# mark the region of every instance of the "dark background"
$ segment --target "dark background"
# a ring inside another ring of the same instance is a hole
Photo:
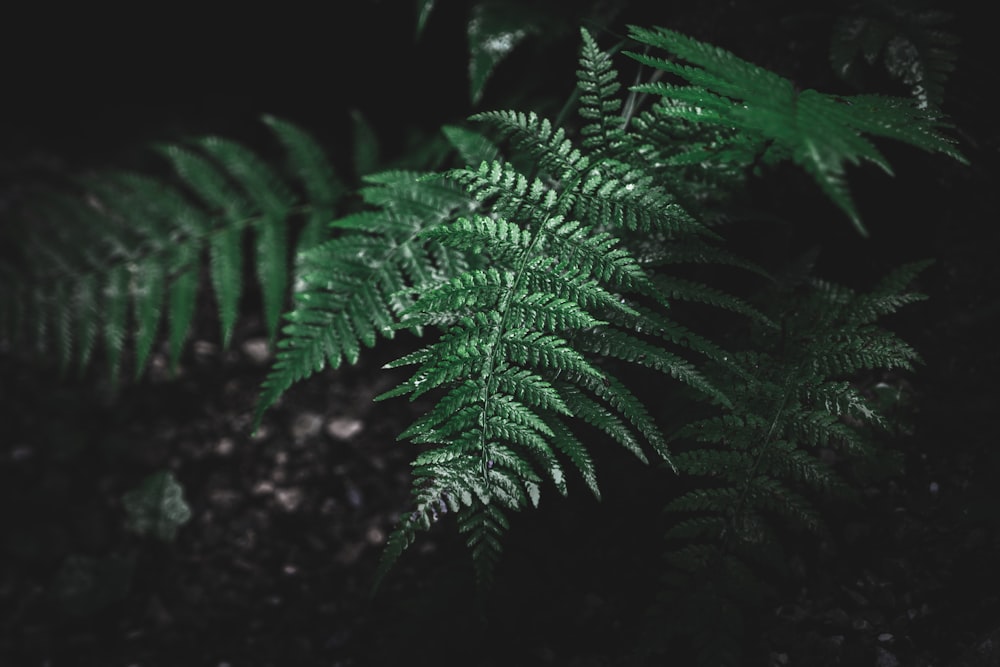
[[[407,502],[409,451],[393,439],[419,409],[402,401],[373,405],[369,398],[399,378],[378,368],[412,340],[379,348],[355,367],[322,374],[296,388],[270,413],[267,435],[250,440],[245,425],[266,370],[243,346],[261,337],[260,322],[242,320],[231,352],[213,349],[215,323],[196,325],[201,352],[187,354],[181,380],[146,380],[114,400],[0,354],[6,439],[0,465],[0,498],[10,539],[34,545],[34,557],[7,557],[0,585],[0,665],[276,665],[513,664],[598,665],[647,664],[635,649],[648,639],[645,610],[655,590],[660,527],[657,489],[663,473],[612,451],[602,461],[604,502],[595,503],[580,486],[516,521],[505,548],[495,599],[481,607],[474,600],[467,554],[449,524],[412,549],[372,603],[367,596],[383,537]],[[821,247],[820,274],[861,287],[899,262],[932,256],[938,261],[922,280],[931,300],[898,319],[900,333],[924,354],[926,363],[911,379],[917,402],[914,435],[904,438],[905,476],[871,489],[864,513],[839,518],[839,542],[805,559],[809,568],[747,639],[747,665],[973,665],[975,650],[1000,630],[996,401],[998,137],[989,97],[998,89],[992,35],[979,2],[948,3],[963,43],[944,107],[955,121],[968,168],[900,146],[886,146],[895,179],[865,168],[851,172],[853,190],[873,237],[865,240],[804,181],[782,174],[754,186],[757,204],[798,223],[742,239],[752,253]],[[498,70],[479,106],[469,102],[464,2],[440,2],[418,42],[411,3],[369,2],[338,12],[336,6],[291,11],[191,11],[9,10],[0,42],[0,219],[30,181],[113,165],[146,165],[146,144],[213,132],[264,147],[268,138],[258,116],[267,112],[300,123],[324,142],[343,176],[350,180],[351,110],[359,110],[376,128],[386,159],[405,153],[407,138],[464,118],[475,110],[513,106],[520,95],[565,97],[573,82],[576,37],[572,31],[527,43]],[[850,92],[826,66],[830,24],[795,2],[621,3],[613,26],[659,24],[717,43],[808,86]],[[141,554],[127,598],[82,619],[59,610],[47,590],[66,553],[107,554],[130,548]],[[174,545],[139,544],[121,532],[119,497],[147,472],[166,466],[175,471],[196,514]],[[356,419],[364,429],[344,442],[325,429],[336,418]]]

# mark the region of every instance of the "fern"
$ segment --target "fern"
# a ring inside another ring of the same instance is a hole
[[[879,63],[889,76],[910,87],[910,94],[920,108],[940,108],[944,100],[944,89],[957,60],[958,38],[947,30],[945,25],[952,17],[946,12],[920,7],[918,3],[876,1],[856,4],[836,22],[830,48],[830,61],[837,75],[860,87],[863,83],[862,68]]]
[[[671,302],[690,301],[744,317],[778,339],[784,325],[740,297],[675,272],[678,263],[725,264],[767,273],[717,246],[721,237],[698,219],[713,206],[711,185],[694,197],[683,195],[686,184],[706,181],[677,150],[679,136],[698,136],[718,166],[709,177],[718,186],[754,162],[790,159],[805,167],[852,216],[846,189],[837,189],[843,162],[867,159],[889,166],[863,133],[899,139],[961,159],[935,127],[936,117],[895,98],[868,99],[883,116],[878,118],[816,92],[799,93],[785,80],[724,52],[667,31],[632,30],[638,41],[671,49],[704,69],[683,68],[665,60],[632,54],[636,59],[691,79],[695,86],[641,85],[633,89],[664,97],[631,128],[614,99],[616,74],[589,35],[584,33],[580,64],[582,144],[569,131],[534,113],[494,111],[475,114],[510,153],[434,177],[463,186],[477,203],[476,212],[427,229],[420,237],[487,260],[487,264],[419,290],[403,290],[415,300],[402,312],[396,328],[437,328],[439,339],[389,365],[415,367],[410,379],[378,398],[434,396],[434,407],[399,436],[422,447],[414,463],[414,509],[391,536],[377,576],[380,580],[418,535],[449,512],[457,514],[460,529],[468,534],[479,583],[489,583],[508,515],[538,504],[545,485],[569,492],[563,465],[568,458],[596,494],[598,489],[593,457],[578,430],[582,423],[647,461],[646,448],[674,467],[660,424],[611,367],[631,364],[672,377],[699,399],[732,412],[725,421],[701,423],[707,443],[744,443],[722,453],[709,449],[685,452],[681,474],[693,475],[723,468],[738,477],[721,479],[739,490],[705,488],[679,499],[673,509],[711,510],[725,503],[746,506],[745,521],[764,530],[759,512],[784,512],[787,520],[818,530],[822,524],[813,503],[786,483],[786,477],[832,492],[850,487],[796,449],[798,442],[818,447],[840,442],[854,456],[872,453],[839,419],[843,409],[862,422],[879,419],[851,386],[823,379],[868,368],[909,367],[913,351],[890,334],[871,329],[870,322],[915,298],[893,292],[911,276],[904,270],[871,296],[852,298],[840,288],[817,282],[816,340],[809,340],[808,376],[792,374],[797,361],[782,361],[789,377],[756,377],[750,366],[770,363],[757,350],[735,355],[667,316]],[[810,388],[809,396],[773,404],[797,384]],[[768,442],[769,457],[762,467],[757,441]],[[709,378],[701,366],[706,360],[717,368]],[[823,401],[827,414],[808,401]]]
[[[224,138],[210,137],[157,147],[172,169],[168,178],[124,171],[104,171],[76,178],[70,189],[42,188],[22,206],[17,228],[21,234],[21,258],[5,269],[13,278],[0,291],[0,300],[11,317],[2,319],[3,335],[11,340],[28,339],[39,355],[50,356],[54,351],[64,372],[74,363],[81,372],[88,367],[100,339],[111,377],[117,381],[126,347],[133,347],[135,377],[143,375],[164,316],[169,322],[170,366],[175,369],[194,315],[203,261],[205,257],[219,315],[221,341],[228,346],[240,311],[244,274],[244,240],[251,229],[255,253],[252,262],[263,298],[265,323],[273,337],[288,296],[289,248],[293,222],[303,213],[307,218],[299,244],[306,247],[316,241],[316,220],[329,220],[343,191],[320,149],[304,131],[287,122],[265,116],[266,122],[285,146],[292,170],[302,183],[285,176],[245,146]]]
[[[869,137],[901,141],[931,153],[942,153],[964,163],[952,140],[940,132],[948,126],[940,114],[906,99],[874,95],[838,96],[811,90],[797,90],[791,81],[741,59],[730,52],[663,28],[647,29],[632,26],[629,34],[640,43],[668,51],[677,61],[628,51],[626,55],[686,81],[689,85],[659,82],[635,86],[633,90],[661,97],[652,113],[670,123],[679,121],[720,128],[721,134],[686,156],[686,162],[723,160],[751,167],[790,160],[808,172],[822,190],[847,215],[861,234],[868,235],[845,184],[845,164],[873,163],[891,176],[891,166]]]
[[[702,665],[739,664],[742,617],[768,595],[768,583],[785,571],[777,533],[792,529],[819,535],[827,531],[820,507],[833,499],[852,501],[855,487],[847,481],[853,464],[858,474],[880,456],[876,436],[887,424],[864,385],[860,373],[912,368],[920,358],[912,348],[877,324],[878,319],[924,297],[906,287],[928,263],[916,262],[899,268],[866,294],[814,279],[786,286],[771,297],[780,325],[780,336],[769,333],[759,346],[734,354],[734,365],[705,373],[732,392],[733,407],[689,423],[672,435],[671,442],[687,444],[673,456],[677,468],[695,481],[692,488],[670,501],[665,509],[676,518],[666,535],[668,547],[663,604],[674,623],[666,623],[668,641],[680,641],[689,630],[700,634],[693,647]],[[726,625],[714,626],[700,622],[720,608],[745,611],[731,614]],[[685,619],[696,619],[693,631]]]
[[[380,579],[420,532],[449,512],[457,512],[460,530],[467,533],[480,584],[489,584],[507,514],[538,505],[544,485],[551,484],[562,494],[569,493],[563,462],[572,463],[595,495],[599,493],[592,456],[570,418],[583,423],[647,461],[646,447],[667,463],[671,460],[660,425],[630,388],[613,374],[608,362],[635,364],[679,380],[711,404],[731,405],[728,395],[707,379],[687,355],[690,351],[726,358],[716,345],[668,319],[666,312],[670,298],[692,299],[739,313],[754,312],[721,292],[679,280],[667,284],[647,273],[619,236],[653,235],[698,245],[711,262],[713,235],[665,189],[658,186],[643,161],[601,141],[598,153],[577,146],[566,132],[534,114],[500,111],[477,114],[473,119],[491,124],[500,140],[509,140],[515,156],[447,172],[441,178],[463,185],[480,204],[480,213],[430,228],[423,237],[488,259],[487,267],[456,276],[419,293],[396,327],[436,327],[442,331],[438,340],[390,365],[416,367],[410,379],[379,397],[436,395],[435,405],[401,435],[424,448],[414,462],[414,507],[389,540],[379,571]],[[581,78],[584,88],[613,76],[591,40],[585,38]],[[613,132],[616,104],[587,104],[585,136]],[[533,175],[520,172],[518,160],[532,165]],[[682,339],[687,350],[669,350]]]
[[[474,203],[456,186],[438,182],[426,182],[416,172],[384,172],[366,177],[367,186],[360,191],[363,202],[380,210],[364,210],[333,221],[328,225],[340,235],[300,255],[294,308],[286,314],[275,362],[262,387],[254,424],[259,424],[264,413],[293,384],[327,367],[336,368],[346,359],[351,365],[357,361],[362,347],[373,347],[378,337],[393,338],[398,318],[414,301],[406,289],[423,290],[467,269],[470,263],[463,253],[421,237],[421,233],[474,208]]]

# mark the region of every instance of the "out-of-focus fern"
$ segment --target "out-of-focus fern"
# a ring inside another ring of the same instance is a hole
[[[102,171],[78,178],[67,188],[43,188],[24,203],[16,220],[19,256],[2,268],[9,277],[0,289],[2,336],[46,357],[56,355],[63,370],[75,364],[80,370],[87,368],[100,339],[113,378],[117,379],[126,348],[134,350],[134,375],[142,375],[164,318],[168,320],[171,366],[176,366],[193,317],[205,257],[220,319],[222,343],[228,344],[239,312],[244,276],[244,240],[252,229],[253,265],[261,289],[265,323],[273,336],[287,300],[292,220],[304,218],[299,248],[316,242],[320,221],[330,220],[343,190],[321,150],[307,133],[287,121],[265,116],[265,121],[287,150],[289,177],[240,143],[218,137],[204,137],[188,143],[158,146],[172,170],[167,178],[132,172]]]
[[[830,47],[830,60],[836,74],[845,80],[860,87],[865,83],[862,68],[880,65],[890,77],[909,87],[913,98],[921,108],[940,107],[944,100],[944,88],[955,67],[959,39],[946,28],[952,17],[948,12],[927,8],[923,2],[871,1],[853,4],[835,24]]]
[[[893,369],[911,370],[919,358],[915,350],[876,322],[905,305],[925,298],[907,287],[928,262],[912,262],[891,273],[866,295],[813,278],[781,285],[770,299],[780,331],[766,330],[744,340],[755,344],[733,354],[729,365],[706,369],[713,382],[729,389],[733,405],[684,426],[670,437],[677,450],[673,460],[691,488],[671,501],[666,508],[675,519],[667,534],[666,572],[661,611],[664,615],[659,641],[695,650],[702,665],[741,665],[743,615],[758,608],[784,569],[781,532],[825,533],[821,507],[833,500],[852,501],[856,486],[849,483],[890,453],[879,450],[876,436],[887,424],[862,376]]]

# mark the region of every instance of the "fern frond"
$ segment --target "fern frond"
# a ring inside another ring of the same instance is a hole
[[[620,163],[616,161],[604,161],[579,175],[580,185],[572,199],[573,205],[572,214],[581,219],[606,220],[605,225],[635,231],[650,232],[655,230],[676,237],[699,235],[711,238],[718,238],[681,204],[679,198],[661,184],[654,174],[630,164]]]
[[[407,289],[425,289],[469,266],[460,250],[445,247],[420,235],[449,217],[470,210],[470,203],[455,186],[433,180],[423,181],[419,173],[393,172],[370,175],[365,193],[366,201],[379,203],[381,210],[365,211],[332,221],[331,228],[342,230],[344,234],[300,255],[295,307],[286,314],[275,362],[262,386],[254,424],[258,424],[265,411],[293,384],[327,367],[336,368],[345,360],[356,363],[362,346],[373,347],[378,337],[393,338],[399,317],[413,305]],[[411,322],[407,327],[419,333],[419,323]]]
[[[192,321],[203,261],[207,259],[220,325],[222,343],[229,344],[240,311],[243,292],[243,244],[250,229],[256,250],[252,262],[263,298],[265,320],[273,335],[288,291],[288,241],[291,222],[301,213],[328,217],[339,193],[325,178],[323,151],[306,133],[286,121],[265,118],[287,150],[291,173],[310,182],[298,189],[298,182],[278,171],[243,144],[215,136],[155,147],[170,167],[166,177],[112,170],[93,173],[75,180],[65,192],[40,191],[24,206],[24,253],[37,246],[50,260],[26,271],[10,289],[61,296],[32,300],[44,312],[33,312],[30,317],[57,325],[60,364],[65,369],[72,361],[81,372],[89,366],[97,338],[102,338],[110,372],[117,378],[127,346],[132,348],[134,376],[142,376],[165,318],[170,349],[170,366],[176,369]],[[38,350],[44,354],[50,346],[47,342]]]
[[[953,17],[944,11],[924,10],[888,2],[884,3],[872,3],[870,7],[860,11],[855,7],[835,23],[828,56],[835,73],[843,79],[860,85],[859,69],[865,65],[872,66],[880,61],[886,73],[911,88],[911,94],[921,108],[940,107],[944,99],[944,89],[957,60],[956,48],[960,40],[943,26]]]
[[[578,87],[581,92],[578,114],[587,122],[580,130],[583,146],[594,151],[597,156],[615,156],[626,142],[625,122],[620,113],[622,102],[617,96],[620,85],[617,80],[617,72],[613,67],[610,54],[601,50],[591,33],[585,29],[580,29],[582,42],[579,60],[580,68],[577,72]]]
[[[501,510],[494,505],[483,504],[476,507],[464,510],[458,517],[458,528],[460,532],[467,534],[467,545],[470,549],[475,567],[477,583],[482,587],[488,586],[492,579],[492,574],[499,559],[502,549],[500,535],[509,528],[508,522]]]
[[[458,125],[446,125],[442,127],[442,132],[452,146],[459,154],[466,165],[478,165],[484,162],[492,162],[500,157],[500,150],[491,140],[479,133]]]
[[[509,158],[492,149],[480,153],[480,138],[456,135],[459,142],[473,142],[466,152],[467,167],[447,170],[440,179],[461,186],[476,203],[474,215],[459,215],[444,224],[429,226],[422,239],[486,259],[487,266],[461,272],[419,290],[403,287],[396,297],[413,299],[394,327],[434,327],[442,330],[439,340],[387,366],[415,365],[410,378],[378,398],[434,396],[435,405],[399,436],[427,448],[415,461],[415,477],[468,484],[452,490],[509,511],[537,503],[541,478],[566,493],[562,459],[566,457],[598,496],[596,472],[590,452],[565,418],[571,416],[646,461],[647,446],[671,466],[671,454],[660,425],[632,389],[606,370],[610,361],[640,366],[684,383],[700,398],[731,411],[740,409],[742,394],[730,395],[729,381],[706,377],[697,363],[700,354],[745,384],[752,373],[719,345],[662,314],[674,299],[685,299],[749,317],[750,321],[777,330],[776,322],[748,302],[702,283],[646,272],[678,263],[730,264],[770,277],[752,263],[715,247],[720,237],[701,222],[668,186],[684,187],[683,179],[670,180],[659,149],[643,137],[632,137],[618,116],[613,69],[592,39],[585,35],[579,63],[586,133],[579,147],[564,129],[533,113],[494,111],[477,114],[471,119],[490,125],[515,153]],[[395,547],[406,544],[421,524],[403,520]],[[491,549],[477,565],[489,569],[498,550]],[[414,503],[420,508],[425,487],[414,486]],[[695,354],[689,357],[669,349],[670,345]]]
[[[347,187],[337,176],[325,152],[321,150],[315,139],[292,122],[266,114],[262,119],[272,130],[286,150],[288,170],[295,174],[303,191],[302,199],[309,204],[305,215],[306,219],[298,235],[296,246],[298,252],[314,247],[326,239],[326,226],[334,217],[339,202],[347,193]]]
[[[740,314],[768,328],[776,328],[776,324],[772,320],[750,304],[739,298],[705,284],[661,274],[655,277],[655,282],[659,291],[667,298],[705,304]]]
[[[567,205],[559,199],[558,192],[540,179],[531,180],[516,169],[512,164],[501,161],[495,161],[491,163],[483,162],[475,169],[469,167],[447,171],[447,178],[464,187],[470,196],[484,203],[488,202],[493,213],[510,221],[515,221],[522,217],[530,216],[532,210],[555,212],[557,204],[563,208]]]
[[[450,225],[427,230],[425,238],[445,241],[449,246],[476,254],[481,254],[487,250],[492,258],[499,261],[509,261],[522,255],[531,243],[533,237],[517,225],[501,217],[493,217],[481,215],[471,218],[460,218]]]
[[[913,348],[890,333],[869,329],[856,331],[852,334],[825,336],[818,339],[822,346],[812,357],[812,362],[817,371],[827,374],[848,374],[864,369],[875,369],[879,368],[912,370],[914,362],[919,361],[919,356]]]
[[[559,180],[571,179],[584,172],[591,163],[590,159],[575,147],[563,128],[557,127],[548,119],[540,117],[534,112],[525,112],[506,110],[482,112],[471,116],[469,120],[487,123],[496,128],[501,139],[509,139],[516,149],[524,151],[526,155],[535,161],[540,172],[551,175]]]
[[[607,232],[597,232],[575,220],[567,220],[557,215],[546,219],[543,228],[545,242],[551,252],[558,257],[561,265],[575,267],[590,274],[600,282],[606,283],[613,289],[648,293],[653,292],[646,273],[626,249],[619,247],[619,240]]]
[[[674,75],[691,85],[684,86],[661,82],[634,86],[634,90],[659,96],[680,104],[656,108],[669,109],[671,116],[695,123],[735,128],[741,133],[759,136],[758,146],[766,147],[765,163],[789,158],[809,173],[828,197],[848,215],[860,233],[867,234],[845,183],[845,163],[873,162],[891,175],[891,166],[867,136],[897,140],[931,153],[942,153],[964,163],[966,159],[954,148],[955,141],[940,132],[946,125],[938,112],[920,108],[909,99],[870,95],[847,97],[823,94],[814,90],[797,91],[791,81],[743,60],[725,50],[663,28],[648,29],[631,26],[629,35],[639,43],[665,50],[690,65],[635,52],[626,52],[633,59]],[[748,165],[757,161],[753,152],[741,158]]]
[[[453,469],[452,480],[476,478],[481,498],[515,511],[528,504],[538,505],[542,472],[561,494],[567,493],[566,476],[556,454],[567,456],[597,495],[593,464],[580,442],[556,416],[573,415],[599,428],[645,461],[643,450],[632,430],[642,435],[661,456],[667,456],[664,438],[649,413],[625,385],[597,367],[573,338],[607,325],[592,309],[599,306],[626,315],[637,313],[611,296],[606,287],[629,291],[649,284],[642,270],[609,234],[588,232],[582,224],[555,216],[543,220],[527,219],[534,233],[499,216],[457,220],[429,231],[426,237],[492,258],[490,268],[468,272],[419,293],[412,306],[405,311],[398,326],[427,325],[447,327],[439,340],[393,364],[417,364],[410,379],[379,397],[418,396],[438,388],[444,392],[433,408],[400,436],[425,445],[435,445],[440,454],[422,454],[415,463],[422,474],[431,474],[427,466]],[[515,191],[508,194],[515,209],[523,205],[516,197],[533,197],[522,178],[496,182]],[[472,548],[482,578],[492,565],[493,549],[488,557],[478,555],[479,541]],[[472,183],[477,196],[485,197],[476,181]],[[556,294],[537,288],[551,284]],[[501,168],[491,168],[495,176],[504,174]]]
[[[258,218],[253,224],[255,231],[256,268],[263,297],[265,322],[272,337],[276,333],[279,318],[284,306],[287,283],[287,242],[288,232],[286,220],[295,201],[292,192],[269,166],[254,154],[238,143],[217,137],[209,137],[199,142],[206,152],[223,166],[230,177],[238,180],[259,213]]]
[[[691,386],[703,395],[724,405],[731,405],[730,401],[723,391],[712,385],[698,370],[693,363],[659,346],[645,341],[620,330],[602,327],[598,329],[581,333],[574,336],[574,341],[580,348],[601,356],[615,358],[658,371]]]
[[[665,510],[678,518],[667,533],[668,545],[665,560],[672,570],[665,582],[676,593],[711,590],[712,594],[737,601],[746,584],[715,577],[723,560],[759,584],[767,581],[753,571],[762,566],[778,572],[784,559],[776,547],[775,531],[778,526],[822,534],[826,529],[819,502],[831,499],[853,501],[857,496],[855,488],[821,453],[833,449],[846,459],[869,460],[875,457],[874,429],[883,429],[887,422],[857,385],[857,370],[897,367],[912,360],[913,350],[893,334],[873,324],[882,307],[891,312],[926,261],[903,266],[887,275],[867,296],[828,282],[805,279],[785,291],[777,284],[778,295],[767,309],[779,323],[780,337],[772,330],[757,349],[728,355],[727,363],[709,364],[707,378],[728,389],[732,404],[725,411],[694,420],[676,431],[670,441],[677,451],[672,461],[680,472],[702,481],[668,502]]]

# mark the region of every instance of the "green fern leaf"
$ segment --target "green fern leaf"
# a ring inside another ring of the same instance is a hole
[[[92,274],[84,277],[78,282],[74,293],[73,306],[76,314],[77,332],[75,338],[77,342],[77,349],[78,371],[82,372],[88,365],[96,345],[99,330],[98,315],[100,306],[96,279]]]
[[[730,406],[731,402],[721,390],[713,386],[696,368],[692,363],[658,346],[618,330],[601,328],[597,330],[577,335],[574,339],[582,348],[599,355],[614,357],[664,373],[691,386],[700,392],[724,405]]]
[[[255,418],[255,428],[268,407],[296,382],[327,367],[337,368],[344,360],[355,363],[362,347],[374,346],[378,336],[393,338],[399,318],[413,305],[408,289],[427,288],[469,267],[459,250],[442,247],[421,233],[469,209],[468,199],[455,186],[433,180],[423,181],[419,173],[391,171],[370,176],[364,195],[369,204],[380,206],[382,211],[366,211],[337,219],[330,224],[344,234],[298,256],[298,287],[293,310],[286,314],[275,362],[262,387]],[[402,326],[419,333],[419,321]]]
[[[615,155],[625,142],[624,121],[620,113],[622,101],[616,96],[620,86],[617,80],[617,73],[613,67],[610,54],[600,50],[596,41],[587,29],[581,29],[582,46],[579,60],[580,68],[577,72],[578,87],[581,91],[579,115],[588,122],[579,130],[583,138],[583,146],[594,150],[599,154]]]
[[[500,157],[499,148],[491,141],[481,134],[464,127],[456,125],[444,125],[441,130],[451,145],[459,154],[466,165],[478,165],[484,162],[491,163]]]
[[[320,147],[315,138],[298,126],[286,120],[265,114],[262,119],[275,134],[286,150],[288,164],[304,191],[304,200],[307,204],[306,221],[298,236],[296,248],[301,251],[314,247],[326,239],[328,222],[334,218],[337,205],[347,192],[347,187],[336,175],[325,153]]]
[[[946,12],[919,9],[889,2],[885,3],[872,3],[864,11],[855,6],[835,23],[830,45],[830,62],[837,76],[859,85],[859,60],[870,66],[879,61],[890,76],[911,87],[911,94],[920,107],[940,107],[944,98],[944,89],[957,60],[958,38],[943,27],[952,17]]]
[[[241,235],[237,228],[227,227],[215,233],[210,242],[210,257],[211,279],[220,315],[222,346],[228,347],[239,312],[239,305],[242,289],[243,256],[241,246]]]
[[[482,587],[486,587],[491,582],[494,569],[502,550],[500,536],[509,526],[508,521],[499,508],[492,505],[481,505],[483,506],[468,509],[459,515],[459,531],[468,535],[467,544],[472,553],[475,566],[477,583]]]
[[[935,111],[920,108],[908,99],[868,95],[849,97],[828,95],[812,90],[797,91],[790,81],[741,59],[729,52],[663,28],[647,29],[632,26],[629,35],[640,43],[665,50],[692,65],[683,65],[667,59],[631,52],[626,54],[638,61],[677,76],[692,85],[680,86],[661,82],[636,86],[634,90],[680,101],[683,111],[674,108],[673,115],[691,122],[737,128],[741,131],[760,135],[760,146],[771,146],[772,160],[787,157],[806,170],[830,199],[849,216],[860,233],[867,235],[844,181],[844,163],[872,162],[891,175],[891,168],[885,158],[865,136],[894,139],[933,153],[942,153],[964,163],[965,159],[954,149],[954,141],[939,132],[944,123]],[[748,164],[756,160],[751,154]]]
[[[285,303],[287,284],[287,230],[286,219],[295,199],[283,182],[268,166],[249,150],[237,143],[216,137],[209,137],[199,142],[206,152],[223,166],[230,177],[238,181],[245,192],[245,197],[251,201],[254,210],[260,211],[260,216],[253,224],[256,234],[256,267],[263,296],[265,323],[273,338]]]
[[[72,330],[71,309],[67,307],[57,312],[57,320],[55,324],[58,346],[57,350],[60,373],[64,375],[69,367],[72,357]],[[61,283],[55,288],[54,299],[57,303],[69,304],[68,289],[65,284]]]

